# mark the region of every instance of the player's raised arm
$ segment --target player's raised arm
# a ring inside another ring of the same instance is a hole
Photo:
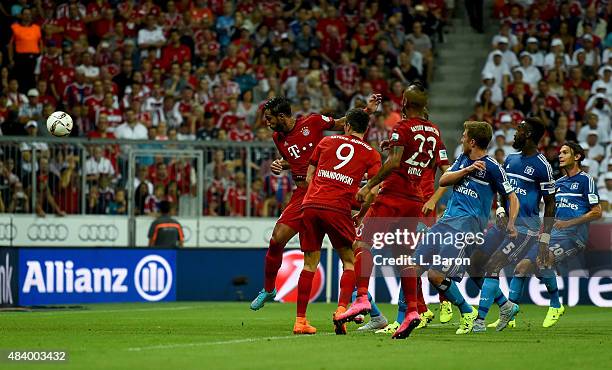
[[[434,193],[425,203],[422,208],[422,211],[425,216],[435,209],[438,202],[444,194],[446,192],[447,188],[439,185]],[[451,167],[447,165],[439,167],[442,174],[443,174]]]
[[[379,105],[382,100],[382,94],[372,94],[369,98],[365,109],[364,110],[366,113],[371,114],[377,110]],[[342,118],[335,120],[335,125],[331,128],[335,131],[342,131],[346,122],[346,116],[342,117]]]
[[[464,177],[477,170],[481,171],[486,169],[486,166],[484,162],[479,160],[473,163],[469,166],[461,169],[454,170],[454,167],[444,173],[440,178],[439,182],[439,186],[445,187],[454,185],[461,181]]]
[[[387,177],[397,168],[400,167],[401,161],[403,155],[404,147],[402,146],[394,146],[391,150],[389,156],[381,168],[375,176],[367,182],[367,184],[362,187],[356,195],[356,199],[361,202],[365,202],[366,198],[373,188],[382,182]]]

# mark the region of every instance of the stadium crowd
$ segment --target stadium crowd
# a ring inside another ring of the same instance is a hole
[[[454,2],[441,0],[409,1],[367,1],[351,0],[329,1],[180,0],[172,1],[134,0],[88,1],[20,0],[0,3],[0,127],[4,135],[48,136],[44,119],[55,110],[67,111],[76,122],[71,136],[101,139],[151,140],[142,147],[163,149],[165,144],[152,141],[179,140],[191,145],[213,140],[224,142],[270,142],[271,133],[262,121],[260,109],[265,99],[282,94],[291,99],[296,116],[319,112],[339,118],[349,108],[362,105],[373,90],[385,95],[385,103],[372,121],[368,140],[376,145],[398,119],[404,82],[419,79],[426,84],[431,81],[435,62],[434,49],[443,39],[444,28]],[[84,164],[78,150],[68,145],[50,145],[34,141],[14,145],[3,142],[0,164],[0,211],[50,213],[126,214],[127,160],[125,148],[117,144],[87,145]],[[208,215],[233,215],[277,216],[290,195],[292,183],[288,175],[272,175],[266,161],[275,158],[275,150],[252,148],[253,168],[246,169],[243,151],[230,146],[225,150],[206,149],[204,213]],[[158,156],[139,159],[133,200],[136,214],[155,214],[162,199],[173,201],[175,214],[192,215],[196,188],[195,162]],[[251,210],[246,209],[246,187],[251,189]],[[33,178],[36,183],[36,204],[31,204]],[[245,183],[247,170],[253,170],[252,183]],[[82,192],[86,192],[86,203],[81,205]]]
[[[583,169],[596,179],[604,211],[608,215],[608,201],[612,193],[612,38],[611,27],[612,1],[549,1],[545,0],[525,1],[508,0],[496,3],[495,16],[499,22],[499,30],[491,42],[491,49],[481,74],[482,84],[475,97],[474,113],[470,118],[489,122],[494,127],[494,142],[488,153],[502,163],[507,154],[513,152],[512,144],[516,126],[525,117],[533,116],[541,118],[546,124],[548,129],[539,147],[551,164],[556,177],[560,177],[558,155],[561,145],[568,140],[577,141],[585,150],[587,159],[582,162]]]

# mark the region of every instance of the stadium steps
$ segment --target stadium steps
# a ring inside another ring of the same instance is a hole
[[[439,45],[436,58],[436,66],[432,83],[429,88],[430,94],[430,118],[441,127],[444,139],[449,151],[453,151],[460,139],[463,121],[472,114],[474,103],[474,97],[480,85],[480,74],[490,49],[490,41],[497,30],[496,25],[486,25],[487,32],[483,34],[476,33],[470,28],[462,1],[457,4],[459,12],[453,21],[454,25],[446,38],[446,42]],[[490,14],[485,9],[485,14]]]

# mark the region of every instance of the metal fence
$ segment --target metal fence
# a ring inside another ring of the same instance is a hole
[[[165,199],[171,202],[173,215],[192,217],[200,215],[245,217],[278,216],[284,203],[289,199],[292,186],[291,179],[287,173],[279,176],[270,173],[269,165],[278,155],[272,141],[240,142],[198,141],[156,141],[31,137],[0,137],[0,212],[19,214],[99,214],[135,216],[144,215],[155,216],[159,211],[159,202]]]

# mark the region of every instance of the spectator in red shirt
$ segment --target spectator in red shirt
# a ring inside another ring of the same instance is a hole
[[[250,127],[246,123],[245,118],[241,116],[237,116],[236,126],[230,129],[228,135],[230,140],[236,142],[248,142],[253,141],[254,135]]]
[[[176,62],[182,64],[187,61],[191,61],[191,50],[185,45],[181,44],[181,37],[179,31],[176,29],[172,29],[170,32],[170,41],[168,45],[163,49],[162,54],[162,61],[161,63],[164,69],[168,69],[172,63]]]
[[[347,52],[343,52],[341,55],[340,64],[335,67],[335,83],[337,88],[341,91],[343,100],[344,99],[347,103],[357,90],[360,79],[359,69],[356,64],[351,61]]]
[[[237,172],[234,177],[234,184],[229,187],[226,191],[224,197],[224,201],[226,205],[226,209],[230,216],[239,216],[243,217],[246,216],[246,199],[247,201],[246,189],[245,174],[241,172]]]

